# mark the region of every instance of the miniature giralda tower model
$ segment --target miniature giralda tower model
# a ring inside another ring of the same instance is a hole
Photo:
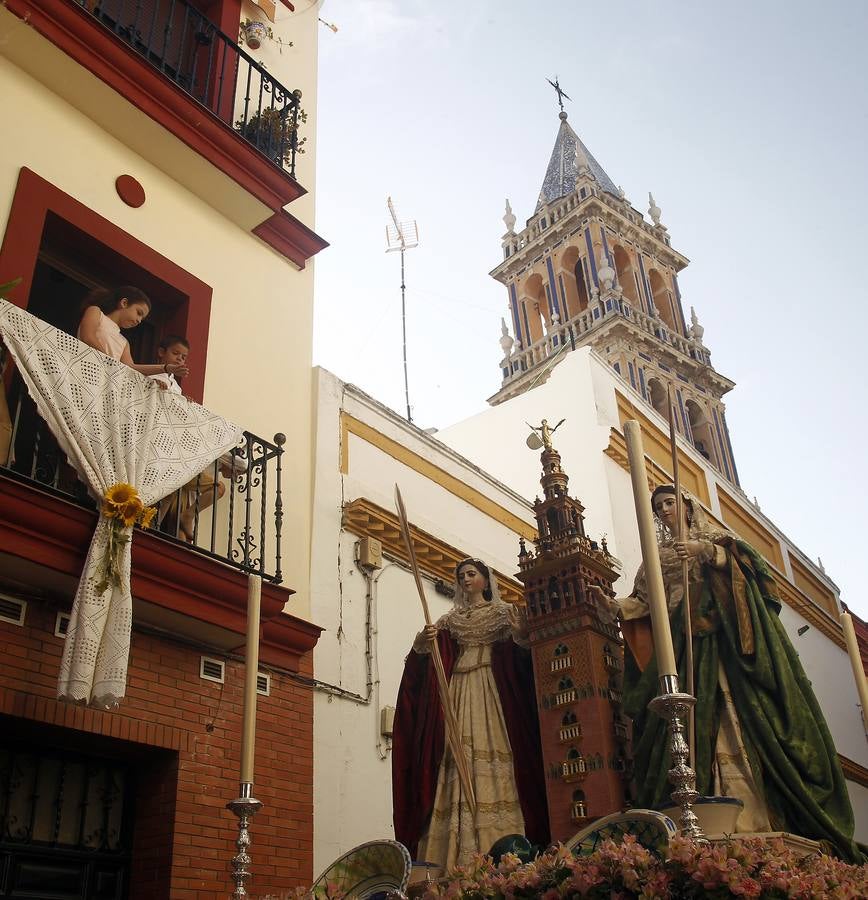
[[[667,388],[672,386],[678,431],[732,483],[739,484],[721,397],[735,385],[712,367],[709,349],[703,344],[703,330],[692,308],[689,323],[685,318],[677,277],[689,260],[671,246],[668,230],[661,222],[661,210],[649,193],[649,222],[627,199],[569,125],[562,107],[558,133],[534,213],[517,232],[516,217],[508,202],[502,243],[504,259],[490,274],[508,289],[508,316],[501,323],[501,387],[488,401],[495,405],[543,382],[552,368],[572,350],[590,345],[647,404],[667,419]]]
[[[595,603],[587,596],[587,585],[596,584],[609,594],[618,575],[603,539],[601,547],[585,535],[582,504],[567,494],[568,479],[544,422],[542,432],[545,445],[541,454],[543,498],[534,504],[539,536],[533,553],[521,541],[518,578],[524,583],[536,688],[552,840],[564,841],[591,820],[623,809],[629,772],[627,756],[628,726],[620,711],[621,691],[622,643],[617,628],[601,619]]]

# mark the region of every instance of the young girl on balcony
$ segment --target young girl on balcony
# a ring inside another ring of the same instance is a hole
[[[138,326],[151,311],[151,303],[146,294],[137,288],[129,286],[123,286],[112,290],[100,289],[92,292],[87,298],[85,311],[80,322],[77,334],[79,340],[147,376],[162,373],[182,377],[190,371],[184,362],[166,362],[155,364],[136,364],[132,358],[128,342],[120,331]]]

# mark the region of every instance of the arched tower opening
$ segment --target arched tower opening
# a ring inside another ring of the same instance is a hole
[[[579,249],[575,246],[570,246],[564,252],[562,260],[563,275],[570,317],[577,315],[587,309],[590,298],[590,292],[585,277],[584,269]]]
[[[672,301],[672,296],[661,273],[655,269],[651,269],[648,275],[654,306],[661,319],[670,330],[680,334],[681,330],[677,321]]]
[[[618,283],[621,288],[624,297],[635,306],[642,309],[642,305],[637,288],[633,264],[629,252],[622,246],[617,244],[612,247],[612,255]]]
[[[522,303],[526,312],[527,322],[530,333],[530,342],[534,343],[542,338],[549,328],[551,320],[545,291],[542,276],[536,273],[529,276],[522,289],[523,298]]]
[[[693,443],[698,452],[715,465],[719,465],[715,448],[711,424],[710,420],[705,410],[695,400],[687,399],[686,404],[687,415],[690,425]]]
[[[649,378],[647,382],[647,388],[650,401],[653,408],[664,418],[668,418],[667,405],[667,392],[666,388],[660,380],[656,378]]]

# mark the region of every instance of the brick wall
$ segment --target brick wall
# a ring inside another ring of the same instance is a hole
[[[231,888],[229,861],[234,854],[238,820],[224,805],[238,794],[244,664],[227,660],[224,685],[199,678],[200,655],[222,658],[219,652],[201,651],[163,637],[134,631],[126,697],[117,712],[101,712],[56,702],[55,687],[63,641],[54,635],[56,610],[30,600],[23,628],[0,620],[0,639],[5,661],[0,670],[0,712],[12,726],[0,732],[0,742],[26,735],[58,745],[133,761],[136,784],[130,899],[135,900],[202,900],[228,895]],[[313,776],[312,698],[310,690],[282,673],[272,673],[270,696],[258,696],[255,796],[265,805],[251,822],[253,878],[247,887],[253,897],[281,893],[312,880]],[[301,673],[311,675],[310,654],[302,660]]]

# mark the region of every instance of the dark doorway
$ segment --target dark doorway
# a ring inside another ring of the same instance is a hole
[[[173,827],[178,771],[178,752],[0,714],[0,899],[18,900],[134,900],[138,897],[168,899],[171,879]]]
[[[0,898],[41,898],[45,900],[122,900],[128,896],[132,838],[131,798],[134,794],[132,769],[122,761],[23,744],[0,747]]]

